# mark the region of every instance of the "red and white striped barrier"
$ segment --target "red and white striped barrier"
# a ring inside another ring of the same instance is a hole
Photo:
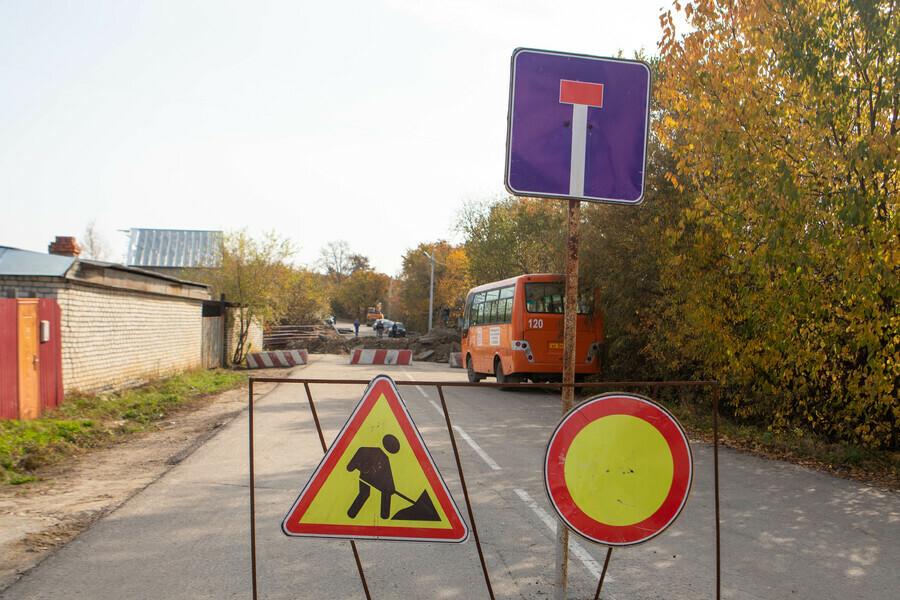
[[[454,352],[450,353],[448,362],[451,368],[463,368],[462,353],[460,352]]]
[[[304,365],[308,363],[308,352],[304,349],[299,350],[277,351],[270,352],[254,353],[246,355],[246,361],[248,368],[286,367],[298,365]]]
[[[410,365],[412,362],[412,350],[386,350],[364,349],[354,349],[350,360],[350,364],[363,364]]]

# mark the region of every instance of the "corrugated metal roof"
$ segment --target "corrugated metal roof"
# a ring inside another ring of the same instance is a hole
[[[73,257],[61,256],[41,253],[0,246],[0,275],[27,276],[40,276],[63,277],[77,260]]]
[[[171,267],[175,268],[192,267],[218,267],[219,246],[222,238],[222,231],[143,229],[131,229],[126,261],[127,266],[146,267]]]

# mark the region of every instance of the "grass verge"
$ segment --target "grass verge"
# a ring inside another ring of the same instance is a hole
[[[172,414],[198,404],[211,394],[238,387],[248,378],[242,373],[224,370],[200,370],[186,373],[136,388],[101,396],[71,396],[54,411],[45,412],[40,419],[29,421],[0,421],[0,484],[19,484],[35,480],[33,472],[39,467],[69,456],[124,440],[130,434],[150,428],[152,424]]]

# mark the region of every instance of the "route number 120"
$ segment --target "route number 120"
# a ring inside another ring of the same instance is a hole
[[[529,328],[538,329],[542,329],[543,327],[543,320],[541,319],[529,319],[528,322]]]

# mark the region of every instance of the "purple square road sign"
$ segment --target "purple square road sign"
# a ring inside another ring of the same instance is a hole
[[[650,69],[645,62],[586,56],[519,48],[512,55],[506,167],[506,187],[514,195],[571,198],[600,202],[638,204],[643,200],[649,123]]]

